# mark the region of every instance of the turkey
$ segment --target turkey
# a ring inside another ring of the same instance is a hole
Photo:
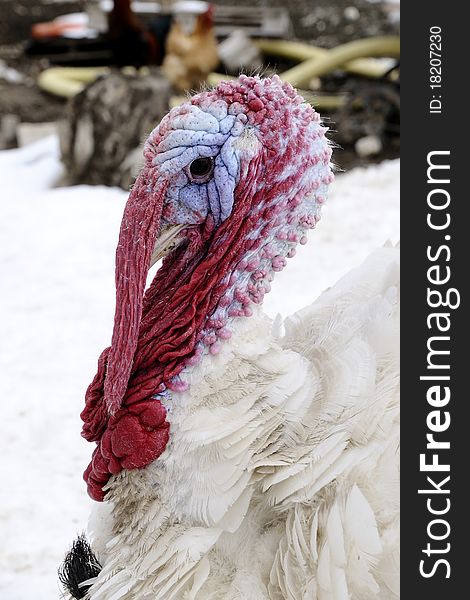
[[[269,320],[260,308],[275,273],[283,268],[320,218],[320,209],[332,181],[331,150],[318,114],[287,84],[278,79],[242,76],[196,95],[180,107],[173,109],[150,135],[144,147],[145,163],[131,192],[124,213],[116,255],[116,310],[111,346],[100,355],[97,373],[86,393],[83,436],[97,445],[84,475],[90,496],[98,501],[90,519],[88,539],[81,535],[68,552],[59,574],[68,597],[95,600],[242,600],[336,600],[398,597],[398,248],[385,245],[326,292],[313,304],[283,322]],[[148,268],[162,257],[164,262],[145,291]]]

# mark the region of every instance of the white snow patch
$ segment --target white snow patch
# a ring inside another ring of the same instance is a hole
[[[3,445],[0,466],[0,597],[4,600],[48,600],[61,597],[56,575],[57,568],[72,540],[86,525],[90,504],[81,475],[90,458],[92,447],[80,437],[81,422],[79,416],[84,400],[84,393],[95,372],[97,355],[110,341],[114,307],[114,255],[122,212],[127,195],[122,190],[100,187],[51,188],[62,174],[57,139],[48,138],[19,150],[0,152],[0,179],[3,191],[0,200],[1,277],[0,310],[0,395],[2,403],[0,435]],[[313,231],[309,242],[276,278],[272,292],[266,297],[265,308],[272,317],[278,312],[286,315],[304,306],[351,268],[361,262],[369,252],[389,239],[398,240],[399,161],[394,161],[337,176],[317,230]]]

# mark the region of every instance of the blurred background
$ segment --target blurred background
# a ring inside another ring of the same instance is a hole
[[[97,355],[109,344],[114,312],[114,255],[123,207],[141,160],[142,143],[168,109],[184,100],[189,93],[240,73],[277,74],[294,85],[322,115],[335,146],[333,159],[338,169],[320,224],[286,269],[277,275],[263,308],[272,317],[288,315],[313,301],[321,292],[388,240],[396,244],[399,236],[400,107],[399,48],[400,6],[397,0],[218,0],[209,4],[201,1],[47,0],[0,0],[0,275],[0,397],[2,401],[0,471],[0,600],[60,598],[56,569],[76,534],[85,529],[91,503],[81,477],[93,449],[80,436],[85,389],[95,373]]]
[[[169,107],[179,102],[181,96],[206,84],[214,84],[224,76],[247,72],[278,73],[304,92],[304,96],[332,123],[333,139],[342,147],[335,155],[336,162],[344,168],[397,156],[399,149],[399,5],[395,1],[373,2],[366,0],[298,0],[294,2],[253,0],[220,0],[211,4],[196,1],[102,0],[45,0],[41,2],[0,0],[0,149],[22,146],[53,132],[60,132],[61,155],[69,182],[129,186],[138,160],[132,153]],[[113,142],[113,128],[120,125],[118,150]]]

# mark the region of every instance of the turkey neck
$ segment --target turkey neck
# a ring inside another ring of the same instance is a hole
[[[274,274],[286,267],[287,259],[294,256],[297,243],[306,244],[308,229],[314,227],[319,218],[319,209],[323,198],[313,198],[314,183],[297,194],[297,173],[270,186],[256,182],[266,180],[261,169],[262,161],[258,159],[245,167],[236,190],[236,202],[233,214],[213,233],[211,223],[198,232],[191,232],[187,246],[176,251],[165,260],[145,296],[142,321],[134,363],[135,385],[145,387],[157,362],[163,378],[155,387],[156,393],[166,388],[182,392],[188,387],[184,379],[184,367],[197,364],[204,354],[218,354],[223,342],[231,337],[234,319],[252,316],[254,305],[261,304],[266,293],[270,291]]]

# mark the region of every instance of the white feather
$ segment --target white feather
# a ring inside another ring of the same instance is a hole
[[[190,389],[174,396],[171,417],[171,440],[161,458],[141,471],[124,472],[110,480],[107,507],[101,508],[91,523],[92,542],[104,567],[89,593],[90,600],[357,600],[398,598],[398,262],[398,248],[384,247],[321,296],[314,304],[275,326],[260,312],[236,324],[233,336],[217,357],[208,356],[186,374]]]

